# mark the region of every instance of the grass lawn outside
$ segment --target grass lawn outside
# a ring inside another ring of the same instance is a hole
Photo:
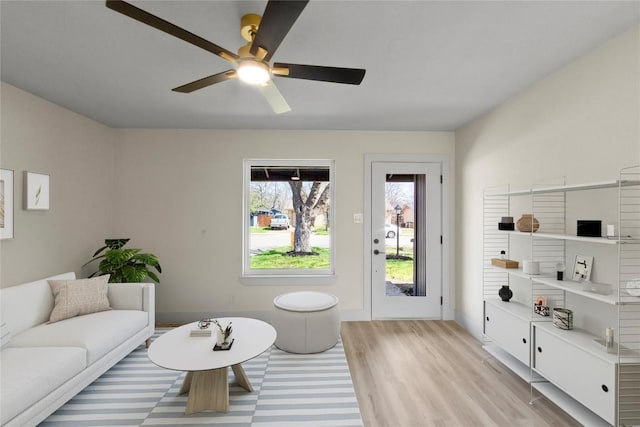
[[[414,283],[414,273],[413,269],[414,263],[413,259],[406,260],[400,259],[386,259],[386,280],[395,283]],[[399,247],[399,256],[407,256],[413,258],[413,246],[407,247]],[[385,250],[387,256],[395,256],[396,252],[396,245],[386,245]]]
[[[414,283],[413,272],[413,260],[406,260],[386,259],[386,280],[395,283]]]
[[[312,247],[312,251],[318,253],[318,255],[305,256],[288,256],[284,254],[292,250],[290,246],[285,246],[266,250],[252,256],[250,260],[250,268],[255,269],[328,269],[330,266],[329,248]],[[386,259],[386,280],[396,283],[414,283],[413,259],[406,260]],[[413,246],[400,247],[399,255],[413,257]],[[387,245],[385,249],[387,255],[396,255],[396,245]],[[268,227],[264,228],[252,227],[250,232],[261,233],[269,231]]]
[[[291,250],[290,246],[266,250],[251,257],[250,262],[250,268],[255,269],[328,269],[330,266],[329,248],[311,247],[312,251],[318,253],[318,255],[298,256],[292,256],[284,255]]]
[[[330,230],[327,230],[324,226],[322,227],[318,227],[314,228],[314,234],[319,236],[322,235],[327,235],[327,237],[330,233]]]

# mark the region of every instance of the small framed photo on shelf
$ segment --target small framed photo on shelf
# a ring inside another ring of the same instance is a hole
[[[550,310],[548,305],[547,304],[547,300],[546,296],[537,296],[535,297],[534,308],[534,312],[539,315],[544,316],[549,316]]]
[[[49,210],[50,196],[50,184],[49,175],[24,171],[24,209],[29,210]]]
[[[593,262],[593,256],[576,255],[572,276],[572,280],[577,281],[589,281],[590,279]]]
[[[14,170],[0,169],[0,239],[12,239],[14,236],[14,228],[13,224],[14,216],[14,195],[13,191],[14,187]]]

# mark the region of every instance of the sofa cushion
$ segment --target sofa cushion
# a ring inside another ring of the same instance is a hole
[[[14,348],[10,347],[0,351],[0,374],[2,379],[0,393],[0,412],[2,425],[17,415],[79,373],[86,367],[86,350],[78,347],[33,347]]]
[[[94,278],[75,280],[48,280],[54,296],[54,307],[50,315],[49,322],[55,322],[80,315],[84,315],[111,309],[110,308],[107,296],[109,275],[105,275]]]
[[[18,347],[30,347],[37,346],[58,347],[62,346],[81,347],[87,349],[87,364],[91,365],[116,347],[148,325],[148,313],[135,310],[111,310],[75,317],[58,322],[41,324],[13,337],[7,348]]]

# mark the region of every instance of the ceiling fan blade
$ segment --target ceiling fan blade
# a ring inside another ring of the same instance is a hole
[[[111,9],[150,26],[176,37],[219,56],[224,59],[235,63],[240,58],[236,54],[175,25],[165,20],[147,12],[122,0],[106,0],[106,6]]]
[[[210,86],[214,84],[228,80],[236,77],[237,74],[235,70],[227,70],[227,71],[215,74],[172,89],[172,91],[183,93],[190,93],[197,90]]]
[[[258,86],[258,87],[276,114],[281,114],[292,110],[272,80],[270,80],[263,86]]]
[[[294,1],[288,0],[270,0],[267,5],[263,14],[257,33],[250,50],[251,54],[257,55],[259,47],[264,49],[267,53],[263,60],[268,62],[275,52],[307,4],[309,0],[298,0]]]
[[[285,77],[312,80],[331,82],[356,85],[360,84],[364,77],[366,70],[361,69],[334,67],[307,65],[280,63],[274,63],[273,69],[273,73],[281,77]]]

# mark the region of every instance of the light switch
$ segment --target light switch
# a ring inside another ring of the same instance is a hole
[[[353,216],[353,222],[356,223],[363,223],[363,214],[361,213],[354,213]]]

